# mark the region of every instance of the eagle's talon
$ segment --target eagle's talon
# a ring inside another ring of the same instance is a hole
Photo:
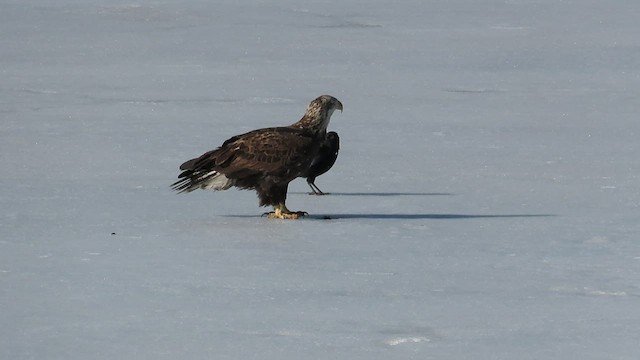
[[[276,211],[266,212],[261,216],[266,216],[271,219],[280,219],[284,220],[291,219],[298,219],[300,218],[308,215],[308,213],[304,211],[283,211],[279,209],[274,210]]]

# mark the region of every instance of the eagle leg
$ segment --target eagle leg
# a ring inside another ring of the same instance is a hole
[[[311,195],[323,195],[327,194],[325,193],[319,189],[316,184],[312,182],[308,182],[308,184],[313,192],[307,194]]]
[[[291,219],[298,219],[309,214],[303,211],[291,211],[287,209],[284,203],[274,206],[274,211],[265,213],[262,215],[274,219],[284,219],[282,220]]]

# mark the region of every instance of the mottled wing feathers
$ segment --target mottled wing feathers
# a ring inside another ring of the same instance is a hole
[[[307,132],[289,128],[273,128],[259,133],[254,136],[242,139],[241,148],[238,154],[237,163],[242,167],[251,167],[263,172],[281,172],[294,173],[302,171],[304,166],[311,161],[310,157],[317,149],[317,144],[314,140],[313,136]]]
[[[185,171],[181,175],[187,176],[194,172],[205,172],[214,170],[231,179],[249,176],[259,173],[276,173],[280,176],[289,176],[279,173],[289,173],[295,177],[293,173],[301,171],[302,167],[310,161],[309,156],[315,149],[314,139],[309,133],[302,130],[285,127],[275,127],[256,130],[230,138],[217,149],[210,151],[195,159],[190,160],[182,164],[180,168]]]

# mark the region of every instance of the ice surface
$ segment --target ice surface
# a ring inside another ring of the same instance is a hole
[[[538,0],[333,1],[305,3],[297,1],[18,1],[2,1],[0,13],[0,208],[0,359],[637,359],[640,334],[640,162],[639,158],[640,8],[636,1]],[[288,208],[307,211],[313,216],[296,222],[263,219],[254,193],[233,190],[176,195],[169,190],[181,162],[215,147],[230,136],[259,127],[296,122],[310,100],[324,93],[340,98],[346,111],[333,117],[330,127],[341,135],[341,152],[335,167],[316,181],[331,196],[307,196],[307,184],[300,179],[291,184]]]

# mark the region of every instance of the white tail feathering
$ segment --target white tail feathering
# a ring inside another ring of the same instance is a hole
[[[200,183],[200,188],[208,190],[227,190],[233,185],[231,180],[227,178],[224,174],[214,171],[210,171],[212,172],[207,173],[200,177],[198,183]]]

